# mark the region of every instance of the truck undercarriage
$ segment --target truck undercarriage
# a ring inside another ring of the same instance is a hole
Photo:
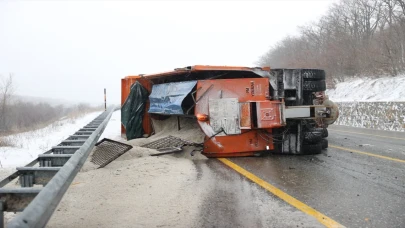
[[[151,119],[164,119],[168,116],[187,116],[195,118],[205,135],[202,153],[208,157],[222,157],[251,156],[269,153],[298,154],[315,154],[327,147],[327,126],[334,123],[338,116],[338,108],[324,93],[326,88],[325,81],[325,71],[317,69],[282,69],[212,66],[205,66],[197,65],[159,74],[131,76],[122,79],[122,107],[124,111],[122,121],[122,133],[126,133],[128,140],[153,134]]]

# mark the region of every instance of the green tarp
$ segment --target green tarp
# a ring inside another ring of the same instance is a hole
[[[145,106],[148,98],[148,92],[138,81],[131,86],[130,93],[126,100],[121,108],[121,121],[126,130],[126,134],[127,140],[143,137],[144,132],[142,122],[145,110]]]

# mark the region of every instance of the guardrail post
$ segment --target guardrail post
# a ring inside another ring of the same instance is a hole
[[[4,202],[0,201],[0,228],[4,228],[4,214],[3,203]]]
[[[4,211],[16,212],[23,211],[9,222],[7,227],[24,227],[28,228],[35,227],[45,227],[51,216],[75,177],[80,170],[88,156],[104,130],[114,110],[114,107],[108,111],[101,114],[89,124],[72,135],[50,150],[41,155],[36,159],[28,164],[24,167],[18,167],[16,172],[0,181],[0,216],[1,223],[0,228],[4,227]],[[2,188],[17,178],[19,178],[21,188]],[[43,188],[31,188],[35,185],[43,185]],[[39,163],[40,166],[34,166]]]

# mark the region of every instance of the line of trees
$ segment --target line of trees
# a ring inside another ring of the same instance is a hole
[[[336,82],[341,81],[346,77],[361,75],[388,75],[395,76],[405,71],[405,0],[341,0],[340,2],[333,4],[326,14],[320,20],[309,25],[299,27],[300,31],[299,35],[295,37],[288,37],[279,42],[260,58],[258,64],[270,66],[274,68],[321,68],[326,70],[328,74],[328,84],[332,85]]]
[[[5,78],[0,77],[0,136],[10,134],[14,132],[26,131],[35,129],[51,123],[64,117],[70,117],[70,118],[79,116],[84,113],[92,111],[100,111],[104,109],[104,106],[94,107],[85,103],[81,103],[77,105],[66,106],[62,105],[53,106],[44,102],[37,103],[27,102],[15,99],[13,95],[15,91],[15,85],[11,74],[9,77]]]
[[[0,132],[6,130],[7,128],[7,117],[8,115],[7,110],[8,112],[7,106],[9,105],[11,97],[14,92],[13,79],[11,73],[8,78],[4,79],[3,80],[0,76]]]

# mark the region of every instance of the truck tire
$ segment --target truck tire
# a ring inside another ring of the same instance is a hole
[[[322,132],[321,132],[316,129],[311,130],[309,131],[303,132],[304,136],[304,142],[311,143],[311,144],[315,143],[319,143],[322,139]]]
[[[328,147],[328,140],[326,139],[322,139],[321,143],[322,145],[322,149],[327,149]]]
[[[328,132],[327,128],[322,128],[322,137],[324,138],[328,137]]]
[[[301,72],[302,77],[307,80],[325,80],[325,72],[324,70],[316,69],[302,69]]]
[[[303,154],[318,154],[322,153],[322,143],[319,143],[315,144],[306,144],[302,145],[302,150]]]
[[[326,89],[326,84],[325,80],[320,80],[318,81],[303,81],[303,90],[306,91],[314,92],[325,91]]]
[[[303,105],[313,105],[314,96],[312,92],[310,92],[304,91],[303,96]]]

